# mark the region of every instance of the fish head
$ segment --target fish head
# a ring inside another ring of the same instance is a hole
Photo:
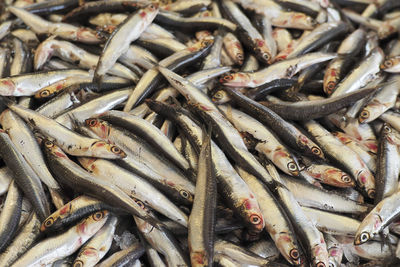
[[[346,173],[339,169],[332,167],[327,167],[329,168],[325,168],[322,174],[324,177],[325,175],[324,180],[329,181],[330,184],[340,187],[354,187],[356,182],[352,179],[350,175]]]
[[[223,104],[228,103],[231,99],[227,92],[223,90],[217,90],[212,96],[212,101],[217,104]]]
[[[305,262],[304,256],[292,234],[292,235],[287,232],[279,232],[281,233],[276,233],[275,239],[275,243],[278,249],[287,260],[294,265],[299,265]]]
[[[389,58],[384,61],[380,66],[381,69],[386,70],[392,68],[393,66],[398,64],[400,60],[400,58],[394,57],[396,58]]]
[[[263,216],[258,203],[256,199],[253,194],[250,194],[249,198],[243,199],[242,198],[242,203],[240,211],[244,216],[242,217],[246,218],[247,223],[249,230],[250,231],[254,233],[259,233],[264,229],[265,223]]]
[[[36,92],[34,96],[37,99],[47,99],[52,97],[58,93],[60,91],[65,88],[66,79],[59,81],[43,88]]]
[[[42,143],[45,150],[49,152],[52,155],[57,158],[61,158],[68,159],[68,157],[60,147],[55,144],[55,142],[48,139],[44,139]]]
[[[368,120],[370,116],[370,112],[369,111],[367,108],[364,108],[360,113],[358,119],[359,123],[363,123],[367,120]]]
[[[89,216],[76,225],[76,230],[78,234],[78,235],[83,236],[83,235],[90,236],[94,235],[104,224],[107,220],[109,216],[109,212],[106,210],[102,210],[94,213]]]
[[[248,85],[252,82],[249,74],[247,73],[241,72],[237,72],[239,73],[229,73],[225,75],[219,80],[223,85],[233,87],[248,87]]]
[[[400,133],[393,128],[390,124],[386,123],[385,122],[381,130],[381,134],[390,144],[395,145],[400,145]]]
[[[63,227],[63,220],[64,218],[69,216],[73,211],[73,207],[71,201],[60,208],[48,217],[42,224],[40,228],[41,233],[42,232],[55,231],[61,230]]]
[[[255,39],[255,46],[254,50],[256,54],[262,61],[268,64],[270,64],[272,63],[272,59],[271,52],[267,45],[265,41],[261,39]]]
[[[354,241],[354,245],[360,245],[364,243],[365,243],[371,239],[381,230],[383,221],[379,214],[374,212],[371,212],[364,218],[359,227],[356,233]],[[379,209],[379,205],[375,208]]]
[[[329,255],[328,253],[326,244],[323,236],[321,232],[320,235],[320,242],[319,240],[318,244],[314,245],[311,250],[311,256],[313,259],[313,266],[320,267],[328,267],[329,261]]]
[[[117,146],[106,142],[105,141],[97,140],[99,141],[95,141],[91,146],[91,150],[94,152],[97,151],[96,155],[102,154],[102,150],[103,151],[111,152],[115,157],[112,158],[125,158],[127,155],[124,151]],[[105,153],[108,155],[109,155],[109,153]]]
[[[92,131],[101,138],[103,139],[108,138],[111,128],[108,122],[95,118],[90,118],[85,120],[85,123],[90,129]]]

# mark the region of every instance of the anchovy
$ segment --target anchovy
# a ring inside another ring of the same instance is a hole
[[[14,262],[28,250],[40,236],[40,221],[34,211],[31,211],[26,223],[22,226],[20,230],[12,241],[7,247],[1,255],[0,253],[0,262],[1,266],[10,266]]]
[[[21,8],[10,6],[9,11],[22,20],[28,26],[35,32],[40,34],[43,33],[53,34],[61,37],[66,39],[91,44],[97,44],[102,41],[92,29],[83,27],[77,27],[73,25],[64,23],[54,23],[43,19],[37,15],[33,14],[28,11]]]
[[[98,179],[108,182],[118,187],[132,198],[140,200],[167,217],[187,227],[187,216],[167,198],[155,188],[141,177],[131,173],[111,162],[105,160],[79,157],[78,160],[82,166],[86,169]]]
[[[97,139],[89,138],[79,135],[53,120],[46,117],[37,112],[24,108],[14,103],[9,102],[9,108],[24,119],[27,122],[34,126],[34,128],[39,129],[44,134],[57,141],[58,146],[59,145],[69,153],[73,155],[88,156],[94,156],[108,158],[122,158],[127,156],[120,148]]]
[[[31,73],[14,76],[0,79],[0,95],[7,96],[28,96],[33,95],[40,89],[51,84],[69,77],[82,75],[84,76],[88,74],[84,71],[79,69],[71,69],[67,70],[46,71],[39,73]]]
[[[286,144],[294,149],[297,149],[308,155],[322,159],[325,159],[324,153],[319,146],[292,124],[286,121],[277,114],[268,108],[253,100],[233,90],[227,89],[225,91],[246,111],[250,114],[255,116],[259,118],[260,120],[271,128],[274,129],[275,133],[285,133],[280,137]]]
[[[110,111],[102,114],[100,117],[102,119],[110,122],[118,126],[121,126],[137,134],[151,144],[156,147],[168,158],[178,165],[181,169],[186,170],[191,169],[188,163],[167,138],[158,128],[142,119],[132,115],[127,114],[122,112],[114,111]]]
[[[0,230],[0,251],[3,251],[12,240],[15,235],[21,215],[21,211],[22,203],[23,196],[21,190],[18,188],[16,182],[12,181],[9,186],[7,196],[4,203],[2,213],[1,211],[0,218],[1,227]]]
[[[107,253],[111,246],[116,228],[118,223],[118,218],[110,214],[106,222],[102,227],[79,251],[73,263],[73,267],[86,266],[93,266],[101,260]]]
[[[353,104],[359,100],[366,97],[374,92],[376,88],[369,88],[349,93],[335,97],[331,97],[327,99],[319,100],[303,101],[294,103],[281,101],[277,103],[267,102],[260,102],[265,106],[269,108],[285,119],[292,120],[301,120],[321,118],[330,114],[336,112],[345,107]]]
[[[50,206],[47,199],[42,185],[39,176],[35,173],[30,165],[26,161],[24,157],[18,150],[9,137],[2,129],[0,132],[0,142],[2,149],[0,153],[3,160],[8,168],[14,173],[14,177],[15,181],[21,189],[32,204],[38,216],[41,220],[45,219],[50,213]]]
[[[145,250],[143,246],[140,242],[136,242],[127,248],[114,253],[109,257],[105,260],[98,264],[99,267],[125,266],[127,266],[137,267],[141,266],[140,261],[136,260],[141,257],[145,251]]]
[[[255,72],[239,72],[231,74],[225,76],[220,80],[224,85],[234,87],[247,87],[254,88],[263,85],[276,79],[289,78],[293,77],[297,73],[303,69],[314,64],[330,60],[336,58],[336,55],[331,53],[314,52],[297,57],[292,59],[281,61],[270,66],[266,68],[259,70]]]
[[[371,172],[361,158],[354,152],[343,144],[324,128],[315,121],[309,121],[303,124],[306,129],[316,140],[319,145],[324,149],[324,153],[333,161],[341,166],[352,175],[355,180],[362,190],[366,193],[368,197],[373,198],[375,197],[375,179]],[[346,151],[345,153],[342,151]]]
[[[58,260],[70,255],[79,249],[79,247],[95,234],[104,224],[106,222],[109,215],[108,211],[98,211],[83,220],[63,234],[46,239],[40,242],[30,249],[21,257],[10,266],[16,267],[34,265],[39,266],[51,264]]]
[[[80,68],[92,70],[96,68],[97,63],[99,59],[99,56],[92,54],[77,46],[67,41],[58,40],[51,37],[39,44],[35,52],[34,63],[35,70],[38,70],[42,68],[46,62],[50,60],[54,55],[68,62],[77,64]],[[120,77],[129,79],[133,81],[137,82],[139,78],[138,78],[136,74],[123,65],[119,63],[114,63],[107,72],[108,74],[115,75]]]
[[[196,183],[195,197],[189,219],[188,228],[188,237],[191,266],[211,266],[213,261],[214,251],[214,241],[216,200],[217,194],[215,175],[212,165],[211,140],[211,136],[204,134],[201,150],[199,156],[198,169]]]
[[[54,204],[57,208],[64,205],[63,194],[60,185],[56,181],[48,169],[45,162],[43,155],[34,135],[22,119],[10,110],[6,110],[1,114],[0,121],[4,130],[7,132],[15,146],[44,184],[48,187]]]
[[[151,218],[138,207],[137,203],[130,198],[127,194],[117,187],[109,182],[102,181],[97,179],[94,176],[87,172],[74,162],[67,157],[62,150],[49,140],[44,140],[44,148],[50,167],[54,173],[63,174],[62,182],[70,187],[75,188],[76,185],[80,185],[76,189],[80,191],[85,191],[85,193],[101,198],[112,205],[122,208],[131,213],[139,216],[150,221],[156,225],[159,224],[152,218]]]
[[[148,6],[139,10],[124,21],[123,25],[120,25],[118,29],[114,31],[108,40],[99,59],[94,75],[94,82],[102,82],[102,77],[115,63],[119,57],[121,55],[128,50],[130,43],[137,39],[140,35],[153,20],[156,16],[158,12],[158,7],[153,5]]]

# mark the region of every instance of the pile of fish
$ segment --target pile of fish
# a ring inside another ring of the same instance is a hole
[[[339,267],[344,266],[400,266],[400,101],[397,97],[400,89],[400,0],[193,0],[161,1],[141,0],[1,0],[0,8],[0,267],[55,266],[268,266],[272,267],[289,266]]]

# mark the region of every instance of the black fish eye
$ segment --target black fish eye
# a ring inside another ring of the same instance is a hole
[[[391,128],[389,126],[385,125],[384,127],[384,131],[388,133],[392,132],[391,131]]]
[[[292,249],[289,254],[290,254],[290,257],[295,260],[297,260],[299,257],[299,253],[297,249]]]
[[[145,206],[143,202],[139,200],[135,200],[135,201],[138,205],[139,207],[143,209]]]
[[[320,149],[314,146],[314,148],[313,146],[311,150],[313,154],[318,155],[321,153]]]
[[[346,183],[351,182],[351,178],[349,176],[345,175],[344,174],[341,178],[342,181]]]
[[[369,240],[370,236],[369,233],[365,232],[363,232],[360,236],[360,240],[361,242],[365,242]]]
[[[87,125],[92,126],[90,127],[94,127],[97,123],[97,120],[95,119],[88,119],[87,121]]]
[[[322,262],[318,262],[316,266],[319,267],[325,267],[325,264]]]
[[[250,220],[252,224],[259,224],[261,222],[261,218],[257,215],[253,215],[255,214],[251,215]]]
[[[190,195],[187,191],[183,190],[180,190],[180,195],[186,199],[188,199]]]
[[[329,90],[333,90],[335,88],[336,84],[335,82],[331,81],[329,83],[328,81],[327,87]]]
[[[98,211],[100,212],[96,212],[93,216],[93,219],[96,221],[98,221],[104,217],[104,213],[102,211]]]
[[[360,113],[360,117],[364,119],[370,118],[369,117],[369,111],[365,110],[364,110]]]
[[[49,227],[53,225],[54,221],[55,220],[51,217],[47,219],[44,223],[45,228],[46,227]]]
[[[392,60],[387,60],[384,62],[384,66],[387,67],[391,67],[393,64]]]
[[[45,97],[49,96],[50,95],[50,91],[49,90],[45,90],[41,92],[40,95],[40,96]]]
[[[297,169],[297,167],[295,163],[293,162],[291,162],[287,164],[288,169],[291,171],[296,171]]]
[[[84,266],[83,262],[80,260],[77,261],[76,260],[73,266],[74,267],[80,267]]]
[[[112,146],[111,148],[111,152],[116,153],[114,154],[118,154],[121,153],[121,149],[116,146]]]
[[[53,142],[49,141],[51,140],[46,140],[44,144],[45,144],[46,147],[50,148],[54,146]]]

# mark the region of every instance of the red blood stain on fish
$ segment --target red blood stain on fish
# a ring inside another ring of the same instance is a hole
[[[61,209],[59,213],[61,215],[68,213],[70,210],[70,205],[67,205],[62,208]]]
[[[78,224],[77,227],[77,232],[80,233],[85,233],[86,227],[86,223],[80,223],[82,224]]]
[[[88,256],[94,257],[97,256],[97,251],[93,248],[89,248],[85,250],[84,250],[82,254]]]
[[[361,175],[360,178],[361,183],[365,184],[367,180],[367,178],[363,175]]]
[[[144,12],[139,13],[139,14],[142,18],[146,17],[147,13],[143,11]]]
[[[55,152],[54,154],[59,157],[64,158],[66,158],[66,155],[63,153],[59,152]]]

